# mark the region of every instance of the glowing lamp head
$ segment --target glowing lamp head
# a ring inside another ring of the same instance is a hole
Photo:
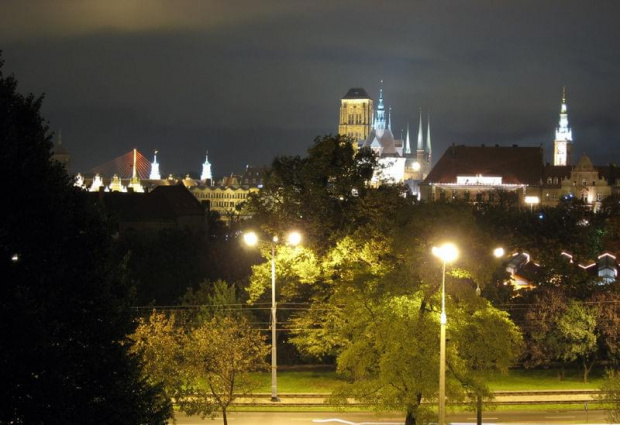
[[[439,247],[433,247],[432,251],[435,256],[439,258],[446,263],[450,263],[454,261],[458,258],[459,253],[457,248],[454,244],[450,243],[446,243]]]
[[[493,253],[496,258],[500,258],[504,256],[505,252],[505,250],[501,247],[497,247],[493,252]]]
[[[256,233],[254,232],[248,232],[243,234],[243,238],[246,245],[251,246],[255,246],[258,242],[258,237]]]
[[[418,162],[414,162],[412,166],[414,171],[419,171],[421,167],[419,163]]]
[[[288,235],[287,240],[289,244],[295,246],[301,243],[302,237],[300,233],[295,231],[288,233]]]

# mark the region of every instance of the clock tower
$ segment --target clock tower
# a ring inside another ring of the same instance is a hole
[[[570,165],[570,159],[572,147],[572,131],[568,124],[568,119],[566,97],[566,87],[563,87],[562,102],[561,106],[559,126],[556,129],[556,134],[554,144],[554,165],[559,166],[563,166]]]

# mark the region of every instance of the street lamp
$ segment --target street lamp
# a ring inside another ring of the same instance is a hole
[[[440,322],[440,363],[439,386],[439,425],[445,425],[445,387],[446,345],[446,327],[447,319],[445,311],[445,286],[446,264],[454,261],[458,256],[458,249],[453,243],[447,243],[439,247],[433,247],[432,251],[435,256],[441,259],[443,263],[442,280],[442,298]]]
[[[272,348],[271,367],[272,374],[271,397],[271,402],[280,402],[277,392],[277,333],[277,324],[276,315],[277,311],[276,294],[276,245],[279,241],[279,237],[273,236],[271,246],[271,275],[272,281],[271,290],[272,294],[271,311]],[[301,242],[302,237],[299,232],[293,231],[288,233],[286,240],[289,245],[297,246]],[[250,246],[255,246],[259,242],[259,238],[257,234],[253,232],[248,232],[243,235],[244,242]]]

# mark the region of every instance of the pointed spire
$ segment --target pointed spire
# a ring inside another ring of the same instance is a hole
[[[385,130],[386,126],[385,108],[383,100],[383,79],[381,82],[379,93],[379,100],[376,112],[376,116],[375,118],[373,127],[375,131],[381,130]]]
[[[160,180],[161,178],[160,170],[159,169],[159,165],[157,161],[157,155],[158,151],[156,149],[154,152],[154,157],[153,161],[151,165],[151,169],[149,177],[149,179],[154,180]]]
[[[427,123],[427,138],[426,149],[428,154],[429,162],[431,157],[432,152],[431,141],[430,122],[430,111],[428,112]]]
[[[423,144],[423,128],[422,113],[422,109],[420,108],[419,128],[417,140],[417,149],[418,151],[422,151],[424,149]]]
[[[559,125],[556,130],[556,141],[563,141],[572,142],[572,132],[569,126],[568,120],[567,107],[567,87],[563,85],[562,94],[562,102],[561,106],[560,115]]]
[[[202,171],[200,180],[204,182],[208,180],[212,180],[211,164],[208,159],[208,150],[207,152],[205,161],[202,166]]]
[[[404,152],[407,156],[407,154],[411,154],[410,143],[410,139],[409,122],[407,122],[407,128],[405,146],[405,152]]]

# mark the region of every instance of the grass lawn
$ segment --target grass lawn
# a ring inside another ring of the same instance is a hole
[[[492,391],[558,390],[597,390],[601,384],[604,371],[600,369],[593,370],[588,383],[584,383],[581,371],[576,369],[566,369],[564,380],[559,381],[557,369],[519,369],[510,369],[509,374],[504,376],[496,376],[489,381],[489,385]],[[284,368],[278,372],[278,393],[330,393],[335,386],[344,381],[334,371],[327,367],[307,368]],[[258,375],[262,386],[255,392],[268,394],[271,390],[271,376],[269,372]]]

